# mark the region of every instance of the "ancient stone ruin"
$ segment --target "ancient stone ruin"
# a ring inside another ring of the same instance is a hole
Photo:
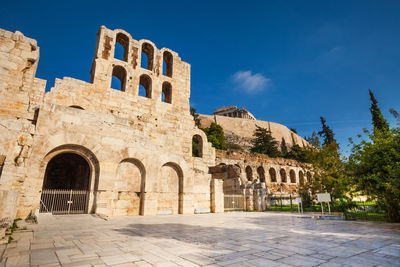
[[[216,115],[229,117],[238,118],[248,119],[255,120],[255,116],[242,106],[242,109],[240,109],[236,106],[230,106],[228,107],[222,107],[218,109],[213,111],[213,114]]]
[[[132,215],[187,214],[224,211],[224,194],[236,194],[246,198],[244,209],[264,209],[267,195],[277,192],[293,193],[305,174],[298,163],[291,161],[276,162],[244,153],[240,154],[216,153],[203,131],[197,128],[189,111],[190,83],[190,65],[182,60],[176,52],[166,48],[159,49],[149,40],[134,40],[129,33],[119,29],[113,31],[103,26],[98,31],[96,48],[91,70],[91,82],[66,77],[57,80],[49,92],[45,92],[46,81],[35,77],[39,59],[39,48],[36,41],[25,36],[19,32],[0,31],[0,219],[24,218],[39,212],[50,212],[54,214],[77,213],[95,213],[103,216]],[[196,156],[192,152],[192,138],[198,142],[200,150]],[[115,58],[116,45],[123,48],[122,58]],[[119,90],[111,88],[112,79],[119,80]],[[259,172],[261,166],[264,172]]]

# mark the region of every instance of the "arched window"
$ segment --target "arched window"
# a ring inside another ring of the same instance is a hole
[[[141,60],[141,67],[147,69],[151,71],[153,70],[153,64],[154,50],[153,46],[148,43],[143,43],[142,47]]]
[[[270,168],[269,171],[271,182],[277,182],[276,173],[275,169],[274,168]]]
[[[118,33],[116,36],[116,42],[115,47],[114,58],[125,61],[127,62],[128,60],[129,42],[129,38],[126,35],[122,33]]]
[[[167,51],[166,50],[163,54],[163,75],[170,77],[172,77],[173,67],[173,57],[171,53]]]
[[[111,88],[122,91],[125,91],[126,82],[126,78],[127,74],[125,69],[124,68],[124,67],[118,65],[113,67],[112,76]]]
[[[140,76],[139,89],[139,96],[150,98],[152,97],[152,82],[151,78],[147,75],[146,76],[145,74]]]
[[[296,176],[294,170],[290,170],[289,174],[290,176],[290,182],[292,183],[296,183]]]
[[[303,186],[304,184],[304,175],[302,171],[299,171],[299,182],[300,186]]]
[[[286,171],[283,169],[280,170],[281,181],[282,183],[286,183],[287,182]]]
[[[203,155],[203,141],[200,135],[194,135],[192,139],[192,156],[195,157],[202,157]]]
[[[246,177],[248,181],[252,181],[253,179],[252,168],[249,166],[247,166],[245,170],[246,172]]]
[[[257,168],[258,178],[259,176],[260,182],[265,183],[265,172],[263,167],[261,166]]]
[[[162,102],[171,103],[172,103],[172,87],[170,83],[168,82],[164,82],[162,85]]]

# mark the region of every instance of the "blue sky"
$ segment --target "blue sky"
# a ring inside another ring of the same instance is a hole
[[[13,31],[18,30],[38,41],[41,51],[37,77],[48,79],[48,88],[54,85],[54,78],[67,76],[89,81],[89,73],[94,51],[98,27],[102,25],[112,29],[121,28],[129,32],[136,39],[146,38],[153,41],[159,48],[167,47],[179,53],[182,59],[192,65],[191,94],[191,103],[199,113],[211,114],[213,110],[221,106],[244,104],[258,119],[281,123],[294,128],[303,136],[310,136],[313,130],[320,130],[319,116],[324,116],[335,133],[338,140],[345,151],[348,137],[355,137],[365,127],[370,127],[368,87],[373,90],[383,113],[394,126],[394,121],[388,111],[389,107],[400,110],[400,1],[125,1],[99,1],[89,1],[2,1],[0,8],[0,27]]]

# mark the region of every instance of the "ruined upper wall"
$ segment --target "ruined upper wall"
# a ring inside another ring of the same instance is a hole
[[[0,30],[0,116],[16,117],[23,118],[30,117],[29,113],[39,106],[43,99],[45,87],[45,81],[34,77],[36,73],[39,57],[39,49],[36,40],[26,37],[22,33],[17,31],[14,33],[1,29]]]
[[[4,159],[0,182],[0,190],[3,185],[13,186],[18,186],[19,177],[22,177],[22,170],[24,163],[24,159],[28,157],[31,149],[32,139],[36,128],[35,123],[37,110],[43,101],[43,97],[45,89],[45,81],[34,77],[37,67],[39,59],[39,48],[37,45],[36,40],[26,37],[18,31],[14,33],[0,29],[0,130],[0,154]]]
[[[91,83],[84,82],[70,78],[57,79],[54,87],[46,96],[46,102],[67,106],[77,106],[84,109],[104,113],[111,113],[122,117],[129,118],[151,114],[171,113],[182,116],[189,116],[190,78],[190,65],[182,61],[176,52],[166,48],[159,49],[150,40],[134,40],[130,34],[120,29],[112,30],[102,26],[97,33],[97,40],[94,57],[91,69]],[[121,90],[116,90],[111,87],[113,76],[121,81]],[[124,51],[122,58],[116,58],[115,53],[117,45],[121,46]],[[142,52],[147,55],[147,68],[141,68]],[[139,95],[139,84],[146,88],[146,96]],[[166,70],[163,74],[163,61],[166,66]]]

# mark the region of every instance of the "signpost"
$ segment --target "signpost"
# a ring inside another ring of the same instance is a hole
[[[320,193],[322,194],[317,194],[317,198],[319,203],[321,203],[322,215],[324,212],[323,207],[323,203],[326,202],[328,203],[328,206],[329,214],[331,214],[329,201],[330,202],[331,201],[331,197],[329,193]]]

